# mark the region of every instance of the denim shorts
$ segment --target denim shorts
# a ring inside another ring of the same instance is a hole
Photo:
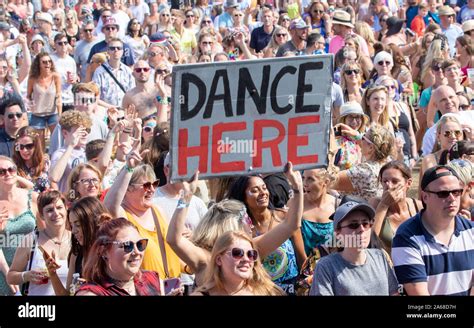
[[[58,123],[58,114],[54,114],[45,116],[37,116],[33,114],[32,114],[29,120],[29,125],[34,128],[39,130],[44,129],[50,126]]]

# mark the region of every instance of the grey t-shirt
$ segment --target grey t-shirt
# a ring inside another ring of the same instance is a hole
[[[315,268],[312,286],[311,285],[310,295],[332,295],[336,296],[359,295],[372,295],[387,296],[396,293],[398,289],[398,282],[394,272],[382,251],[378,249],[366,249],[367,259],[365,264],[361,265],[354,265],[345,260],[340,253],[332,254],[322,258],[317,264]]]

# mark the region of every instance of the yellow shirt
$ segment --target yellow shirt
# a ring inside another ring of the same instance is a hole
[[[288,15],[292,20],[300,17],[299,8],[297,3],[295,2],[296,3],[289,4],[288,3],[287,10]]]
[[[162,280],[166,278],[161,251],[156,231],[157,230],[151,231],[141,226],[129,212],[125,211],[128,220],[135,226],[136,226],[141,236],[148,239],[148,244],[144,254],[144,257],[141,268],[144,270],[148,270],[157,272]],[[178,278],[181,272],[180,259],[166,242],[166,234],[167,236],[168,225],[157,209],[153,207],[152,210],[154,210],[159,222],[161,232],[165,246],[165,250],[170,277],[167,278]]]

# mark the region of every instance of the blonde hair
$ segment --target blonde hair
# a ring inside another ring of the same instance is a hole
[[[362,103],[362,107],[364,111],[365,114],[370,118],[371,122],[372,123],[379,124],[383,126],[388,126],[389,120],[390,119],[388,111],[387,105],[386,105],[384,110],[380,117],[378,122],[372,122],[372,117],[370,107],[368,102],[373,94],[374,93],[380,91],[384,91],[386,95],[388,101],[388,91],[386,87],[384,86],[373,86],[368,88],[365,92],[363,96]]]
[[[436,131],[436,142],[434,147],[432,153],[434,153],[441,149],[439,140],[439,136],[441,133],[442,128],[449,122],[453,122],[459,125],[462,131],[462,127],[461,123],[457,117],[452,115],[443,115],[440,119],[437,124]],[[464,136],[463,134],[463,138],[464,140]]]
[[[72,128],[81,126],[87,129],[90,129],[92,125],[92,121],[91,119],[86,113],[80,112],[76,110],[71,110],[63,113],[60,118],[59,123],[61,127],[62,130],[71,131]]]
[[[103,177],[100,171],[94,166],[90,164],[86,163],[82,163],[75,167],[71,172],[67,180],[67,194],[65,198],[69,201],[74,201],[83,197],[79,193],[75,187],[78,182],[79,177],[82,171],[86,169],[93,171],[97,176],[99,180],[98,189],[98,193],[101,194],[101,186]]]
[[[346,83],[345,78],[346,80],[345,71],[345,70],[350,69],[358,69],[359,71],[359,88],[362,84],[362,77],[363,73],[361,68],[359,64],[358,63],[354,61],[352,61],[345,63],[341,68],[341,78],[340,85],[342,90],[345,91],[346,87]]]
[[[211,253],[211,260],[207,268],[207,270],[205,282],[202,287],[197,290],[197,292],[208,291],[216,287],[221,290],[225,290],[224,282],[225,278],[222,273],[221,267],[216,264],[217,257],[221,256],[228,251],[230,246],[235,242],[239,240],[244,240],[250,243],[251,247],[255,249],[254,243],[248,235],[242,232],[236,231],[228,231],[219,237],[216,241]],[[246,281],[246,285],[251,289],[254,295],[281,296],[286,294],[276,285],[272,281],[261,263],[261,259],[257,259],[253,266],[251,278]]]
[[[153,169],[150,165],[146,164],[142,164],[135,167],[135,168],[132,175],[130,180],[129,185],[136,184],[142,177],[146,177],[149,180],[155,181],[156,177],[155,173]]]
[[[229,231],[244,231],[244,226],[243,217],[246,212],[246,207],[241,201],[226,199],[220,202],[215,204],[209,209],[193,232],[193,235],[191,241],[196,245],[209,251],[211,251],[216,241],[220,236]]]
[[[355,33],[361,36],[367,43],[372,45],[376,43],[375,37],[373,31],[368,23],[363,21],[356,21],[354,25],[355,25]]]
[[[421,81],[422,81],[431,69],[432,61],[435,58],[442,58],[446,59],[446,56],[443,55],[443,52],[446,51],[445,47],[450,47],[447,45],[442,43],[445,43],[445,41],[441,39],[433,39],[433,40],[428,49],[423,65],[420,77]]]
[[[372,125],[369,129],[366,134],[369,140],[372,142],[375,149],[375,161],[381,161],[387,158],[392,153],[395,141],[392,132],[384,126],[376,125]]]

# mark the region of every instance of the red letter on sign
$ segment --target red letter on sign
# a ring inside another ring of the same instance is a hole
[[[196,146],[188,146],[188,129],[179,129],[178,146],[178,175],[187,175],[187,161],[189,157],[199,157],[199,171],[202,173],[207,173],[208,151],[209,130],[209,126],[202,126],[200,133],[200,145]]]
[[[293,165],[317,163],[318,159],[317,154],[304,156],[300,157],[296,154],[299,146],[304,146],[308,145],[308,135],[298,136],[298,125],[319,123],[320,119],[320,115],[312,115],[310,116],[305,116],[293,118],[289,119],[288,126],[288,161],[291,161]]]
[[[246,122],[236,122],[232,123],[219,123],[213,126],[212,137],[212,151],[211,172],[214,173],[241,171],[245,170],[245,161],[237,161],[222,163],[221,160],[221,153],[218,148],[218,144],[222,142],[222,134],[227,131],[237,131],[246,129]],[[229,150],[232,152],[232,149]]]
[[[255,157],[253,159],[253,167],[256,168],[262,167],[262,156],[264,148],[271,148],[272,166],[281,166],[282,164],[280,152],[278,146],[283,140],[285,136],[285,129],[283,125],[279,122],[275,120],[255,120],[254,123],[254,140],[256,140],[256,150],[254,150]],[[278,137],[274,139],[270,140],[263,141],[263,128],[276,128],[278,131]]]

